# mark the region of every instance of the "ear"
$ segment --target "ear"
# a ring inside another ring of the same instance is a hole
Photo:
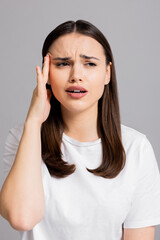
[[[106,68],[106,74],[105,85],[106,85],[110,82],[111,74],[111,70],[112,64],[110,61]]]

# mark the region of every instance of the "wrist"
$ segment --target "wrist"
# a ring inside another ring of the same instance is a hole
[[[34,128],[41,129],[41,122],[40,124],[37,120],[33,119],[26,119],[25,123],[24,124],[25,129],[27,127],[28,129],[28,127],[32,128],[33,127]]]

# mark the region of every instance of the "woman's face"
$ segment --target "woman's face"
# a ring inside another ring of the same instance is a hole
[[[110,80],[110,64],[106,66],[105,56],[103,48],[99,42],[92,38],[78,33],[71,33],[60,37],[54,41],[49,50],[50,56],[49,79],[48,83],[51,84],[52,91],[57,100],[61,103],[61,109],[65,111],[67,110],[73,113],[79,113],[80,111],[84,111],[92,107],[98,108],[98,101],[101,97],[103,93],[105,84],[108,84]],[[78,85],[84,87],[88,91],[86,95],[80,98],[73,98],[67,94],[66,89],[71,86],[76,86]],[[65,58],[67,57],[71,58],[68,60],[54,60],[54,58]],[[94,57],[98,59],[88,59],[81,56],[83,55],[91,57]]]

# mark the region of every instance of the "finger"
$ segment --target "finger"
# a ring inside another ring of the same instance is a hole
[[[38,66],[36,66],[37,78],[37,80],[42,79],[42,75],[41,68]]]
[[[45,83],[44,81],[45,84],[48,80],[49,68],[49,55],[46,55],[45,59],[44,57],[44,62],[42,74],[44,78],[44,79]]]
[[[41,73],[42,75],[41,70],[39,66],[36,66],[37,77],[41,75]]]
[[[41,68],[38,66],[36,66],[37,76],[37,86],[38,94],[43,92],[44,85],[43,80],[42,73],[41,72]]]

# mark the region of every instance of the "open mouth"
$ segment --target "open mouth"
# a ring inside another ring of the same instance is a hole
[[[78,90],[70,91],[67,90],[67,92],[76,93],[85,93],[87,91],[82,91]]]

